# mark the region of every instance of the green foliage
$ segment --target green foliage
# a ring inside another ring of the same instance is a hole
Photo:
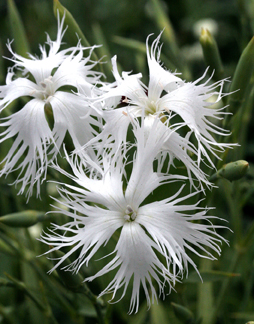
[[[40,211],[44,210],[48,211],[54,199],[48,196],[58,196],[52,184],[43,184],[41,200],[32,197],[27,206],[25,198],[16,195],[17,189],[8,185],[15,180],[15,174],[0,178],[0,258],[0,323],[59,323],[63,324],[100,323],[126,323],[155,324],[160,323],[241,324],[254,319],[254,243],[254,221],[253,217],[254,185],[254,137],[251,127],[253,121],[254,87],[253,83],[254,51],[252,36],[254,32],[254,1],[242,0],[235,1],[189,0],[172,1],[152,0],[145,1],[111,0],[86,1],[54,0],[55,15],[57,8],[62,16],[65,9],[70,35],[74,30],[82,40],[84,46],[103,42],[106,47],[95,51],[98,57],[105,55],[108,62],[104,70],[107,74],[111,71],[110,55],[118,53],[119,62],[125,71],[133,70],[147,76],[147,69],[144,65],[146,35],[152,32],[156,35],[164,28],[163,37],[162,60],[167,68],[183,73],[184,79],[191,80],[201,75],[207,64],[216,69],[215,80],[223,75],[233,79],[229,91],[234,92],[228,99],[228,111],[236,113],[234,118],[228,117],[225,123],[232,130],[234,141],[242,145],[231,152],[226,152],[217,166],[218,170],[216,174],[211,176],[218,187],[205,197],[204,204],[208,206],[216,206],[216,215],[227,220],[227,225],[234,232],[221,228],[221,235],[229,241],[229,245],[223,244],[221,257],[213,263],[193,256],[204,282],[192,271],[183,283],[176,283],[175,289],[161,301],[147,310],[145,298],[141,296],[139,314],[127,315],[130,291],[126,293],[126,298],[115,304],[108,304],[106,300],[95,299],[106,284],[99,280],[86,286],[80,283],[81,279],[99,270],[97,263],[81,268],[79,277],[70,277],[71,274],[60,270],[47,275],[55,262],[41,255],[46,252],[44,245],[37,240],[43,230],[50,226],[50,222],[66,223],[62,215],[55,213],[49,217]],[[52,35],[56,27],[52,1],[46,0],[19,1],[7,0],[0,4],[1,51],[4,55],[8,55],[3,45],[10,39],[14,38],[15,51],[22,55],[32,51],[37,51],[38,43],[42,43],[45,29]],[[218,31],[202,31],[201,40],[204,56],[200,55],[201,47],[193,28],[199,20],[206,18],[213,18]],[[9,63],[0,61],[1,82],[5,79],[4,74]],[[5,156],[9,146],[5,143],[1,143],[0,160]],[[71,280],[78,281],[78,289],[73,289]],[[56,176],[52,170],[49,179],[54,180]],[[98,262],[103,262],[102,255],[98,252]],[[155,192],[162,197],[166,192]],[[74,39],[67,38],[71,45]],[[247,173],[247,163],[250,167]],[[15,106],[9,109],[16,110]]]

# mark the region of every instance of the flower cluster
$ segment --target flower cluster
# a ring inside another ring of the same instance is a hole
[[[222,90],[225,80],[214,83],[205,74],[194,82],[185,82],[179,75],[163,68],[159,60],[161,48],[159,44],[161,35],[154,40],[149,49],[150,35],[146,42],[149,73],[148,85],[142,83],[142,73],[134,74],[124,72],[120,75],[117,68],[116,55],[111,59],[115,81],[111,83],[104,82],[102,73],[94,70],[97,63],[91,60],[91,53],[96,47],[84,48],[79,42],[76,47],[60,50],[61,42],[65,31],[63,27],[64,21],[59,19],[57,39],[53,42],[48,36],[47,43],[49,50],[41,46],[41,59],[31,55],[28,60],[13,52],[9,42],[8,47],[13,56],[14,65],[7,74],[6,85],[0,86],[0,110],[8,109],[9,104],[20,97],[32,98],[19,110],[2,118],[0,126],[5,129],[1,134],[0,142],[13,138],[12,147],[2,162],[1,176],[18,171],[16,183],[21,194],[27,189],[29,198],[35,185],[39,195],[41,183],[46,177],[49,166],[70,179],[69,184],[59,183],[57,202],[61,202],[62,207],[56,206],[56,211],[68,216],[70,221],[63,225],[52,224],[52,228],[39,239],[52,247],[49,252],[63,248],[70,250],[55,265],[52,270],[61,267],[61,263],[75,252],[78,257],[64,270],[76,272],[89,265],[91,258],[95,260],[99,250],[105,250],[104,257],[110,259],[96,274],[85,277],[86,282],[112,272],[113,278],[99,296],[110,293],[113,301],[121,292],[120,299],[124,296],[128,286],[133,282],[129,313],[138,311],[140,288],[144,291],[149,306],[160,295],[164,295],[165,286],[170,289],[188,273],[190,263],[198,273],[197,266],[188,253],[215,260],[214,253],[220,255],[220,242],[225,241],[215,230],[221,227],[210,222],[217,217],[207,215],[207,209],[200,206],[199,193],[213,186],[201,166],[214,168],[214,161],[224,150],[232,145],[219,142],[215,139],[229,134],[218,125],[225,114],[224,107],[215,108],[214,104],[220,101],[225,95]],[[63,151],[72,170],[71,174],[60,167],[58,163],[60,149]],[[63,147],[67,131],[73,141],[73,152]],[[155,193],[161,190],[169,194],[160,199]],[[186,183],[190,184],[190,192],[186,194]],[[109,242],[113,242],[114,248],[109,251]]]

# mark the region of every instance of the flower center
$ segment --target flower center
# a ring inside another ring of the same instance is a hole
[[[52,76],[48,76],[50,77],[44,79],[44,80],[39,83],[41,89],[39,90],[33,90],[30,94],[44,101],[48,102],[50,97],[55,93],[52,80]]]
[[[125,213],[124,217],[125,221],[131,222],[135,220],[137,216],[137,214],[132,208],[130,205],[127,205],[125,212]]]
[[[145,112],[147,115],[151,114],[155,114],[157,111],[157,107],[156,103],[152,100],[153,101],[148,100],[145,108]]]

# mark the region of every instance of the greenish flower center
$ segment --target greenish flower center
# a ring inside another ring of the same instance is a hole
[[[149,101],[148,99],[147,104],[145,109],[145,113],[148,115],[151,114],[155,114],[157,111],[157,106],[155,102],[153,101]]]

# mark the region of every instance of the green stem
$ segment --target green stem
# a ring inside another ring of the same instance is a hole
[[[231,278],[230,276],[223,281],[221,288],[218,295],[217,296],[214,309],[213,309],[210,322],[209,324],[214,324],[216,323],[216,319],[218,315],[222,305],[225,298],[225,295],[229,286]],[[235,254],[233,258],[230,266],[228,270],[229,273],[234,273],[237,266],[242,253],[240,249],[236,248]]]
[[[48,306],[50,305],[45,305],[45,302],[43,303],[36,297],[31,293],[24,283],[14,278],[8,274],[5,274],[9,280],[13,283],[13,287],[14,287],[20,290],[30,298],[35,304],[44,314],[50,321],[50,323],[54,324],[58,324],[58,323],[54,317],[50,307]]]
[[[229,209],[229,213],[231,217],[232,226],[233,232],[234,230],[235,240],[238,245],[241,242],[242,238],[242,216],[241,209],[239,206],[239,198],[237,194],[239,191],[239,187],[237,182],[232,183],[231,185],[229,181],[225,180],[224,182],[223,180],[223,185],[225,196]]]

